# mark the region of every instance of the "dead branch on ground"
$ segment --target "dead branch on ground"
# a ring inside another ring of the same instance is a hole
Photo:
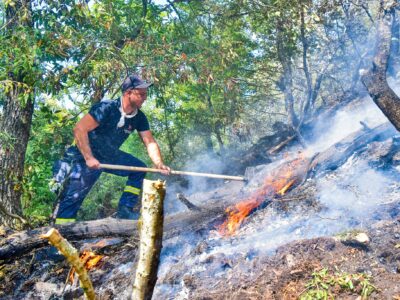
[[[199,211],[202,209],[200,208],[189,201],[185,195],[181,193],[178,193],[177,195],[177,199],[181,201],[189,210],[194,211]]]

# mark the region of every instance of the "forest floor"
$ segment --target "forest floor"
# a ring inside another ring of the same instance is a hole
[[[400,219],[390,221],[381,221],[376,223],[368,230],[362,231],[370,238],[368,243],[360,243],[349,237],[321,237],[296,241],[279,247],[274,255],[233,255],[216,254],[207,256],[202,263],[207,276],[190,275],[190,269],[182,275],[178,260],[176,265],[177,271],[172,270],[159,279],[163,285],[173,284],[176,280],[183,289],[177,294],[171,289],[158,288],[155,299],[298,299],[303,296],[307,299],[316,299],[317,292],[329,294],[332,299],[360,299],[363,292],[371,299],[400,299]],[[69,286],[62,292],[70,268],[58,254],[49,255],[49,247],[36,252],[35,256],[28,255],[17,261],[3,266],[2,272],[8,271],[7,277],[2,279],[0,286],[0,299],[59,299],[63,293],[65,299],[82,298],[82,292],[75,281],[75,289]],[[105,256],[100,265],[90,272],[96,291],[101,295],[101,299],[126,299],[126,290],[130,290],[132,259],[136,256],[137,246],[128,243],[109,247],[101,252]],[[214,272],[216,268],[221,270],[220,274]],[[198,246],[196,251],[202,251]]]
[[[362,294],[369,295],[368,299],[400,299],[400,199],[396,199],[379,207],[379,212],[375,211],[373,220],[364,226],[357,226],[353,229],[338,232],[330,236],[318,236],[314,238],[295,238],[304,235],[304,231],[299,231],[308,227],[310,223],[297,222],[290,226],[290,232],[299,232],[296,236],[290,238],[279,226],[274,229],[278,231],[270,238],[257,235],[256,231],[269,230],[267,223],[287,224],[289,218],[295,219],[299,216],[311,219],[311,225],[319,226],[312,217],[315,212],[320,212],[320,222],[330,222],[340,228],[342,220],[325,220],[318,205],[305,201],[297,202],[285,210],[293,212],[285,215],[280,204],[272,204],[253,213],[235,236],[225,238],[218,236],[213,228],[184,233],[180,236],[165,241],[162,255],[158,281],[153,299],[302,299],[318,299],[316,295],[327,295],[329,299],[361,299]],[[70,268],[64,258],[51,247],[45,247],[31,252],[18,259],[0,266],[0,299],[84,299],[76,275],[73,284],[66,284]],[[104,256],[99,263],[90,273],[95,289],[102,299],[127,299],[131,290],[134,271],[134,263],[137,253],[137,238],[126,239],[114,238],[106,240],[108,246],[101,247],[94,252]],[[230,183],[212,192],[216,197],[235,190],[236,183]],[[73,242],[78,249],[90,248],[99,239]],[[304,193],[313,187],[313,183],[305,183],[299,193]],[[273,217],[278,211],[283,219]],[[285,243],[288,238],[291,242]]]
[[[228,262],[226,266],[229,270],[224,279],[215,280],[215,278],[187,278],[186,283],[191,290],[190,299],[298,299],[309,295],[309,299],[317,299],[318,290],[321,296],[324,290],[331,298],[340,299],[361,299],[364,284],[365,295],[370,294],[370,299],[400,299],[400,220],[395,221],[385,221],[377,223],[366,233],[370,240],[368,245],[346,243],[330,237],[322,237],[294,242],[280,247],[274,256],[257,257]],[[353,287],[345,281],[351,279]],[[361,278],[353,275],[364,274]]]

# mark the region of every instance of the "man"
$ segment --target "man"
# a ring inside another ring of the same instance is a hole
[[[75,125],[74,132],[76,146],[72,146],[67,150],[54,181],[60,182],[67,172],[68,175],[61,193],[59,205],[54,213],[56,217],[56,224],[60,224],[74,221],[78,211],[84,199],[102,172],[99,168],[100,163],[145,167],[144,163],[135,157],[118,149],[132,132],[136,129],[147,150],[148,154],[155,166],[165,174],[169,174],[170,168],[164,165],[158,144],[152,136],[146,116],[140,109],[147,97],[147,88],[153,84],[147,83],[135,75],[130,75],[124,81],[121,88],[122,94],[121,99],[110,101],[102,101],[93,105],[88,113]],[[107,170],[106,172],[121,176],[127,176],[128,178],[125,188],[118,205],[117,218],[128,219],[138,219],[139,213],[137,206],[142,187],[143,180],[145,176],[145,172],[136,172]]]

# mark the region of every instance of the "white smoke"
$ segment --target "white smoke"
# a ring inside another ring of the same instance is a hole
[[[166,214],[171,214],[184,211],[187,211],[187,207],[178,200],[177,199],[177,194],[182,193],[187,196],[191,202],[193,202],[190,196],[197,193],[204,193],[213,189],[219,185],[223,184],[223,180],[219,179],[210,179],[206,177],[188,176],[183,177],[187,182],[187,187],[177,183],[168,184],[165,202],[165,210]],[[184,171],[203,173],[224,174],[225,169],[225,165],[219,156],[213,153],[202,153],[187,162],[183,170]],[[194,202],[193,204],[199,204]],[[200,204],[204,206],[204,203]]]
[[[373,128],[387,121],[387,119],[381,111],[369,97],[367,97],[358,102],[352,109],[346,108],[338,111],[332,119],[321,118],[317,123],[313,130],[313,134],[315,141],[308,148],[311,154],[322,151],[341,140],[350,134],[359,130],[363,127],[361,123],[362,122],[370,128]]]
[[[273,254],[276,248],[289,242],[296,240],[321,236],[332,235],[355,228],[367,227],[373,219],[374,214],[379,208],[381,204],[391,201],[400,201],[400,199],[394,199],[390,191],[396,184],[395,180],[387,176],[384,172],[375,170],[362,158],[353,155],[344,165],[316,180],[316,193],[315,197],[321,208],[319,211],[311,209],[306,213],[300,209],[287,214],[277,211],[271,206],[253,213],[238,231],[237,236],[222,238],[217,234],[211,232],[206,241],[210,245],[202,254],[192,255],[193,247],[203,238],[195,235],[178,237],[173,241],[168,241],[163,256],[160,277],[164,277],[169,272],[174,269],[174,263],[178,261],[184,265],[189,275],[203,276],[206,271],[208,276],[224,276],[224,270],[219,268],[205,270],[208,260],[214,256],[222,255],[234,257],[238,255],[251,256],[251,253]],[[331,120],[321,120],[314,131],[322,133],[309,148],[307,152],[312,153],[323,151],[352,133],[362,128],[361,121],[371,128],[388,121],[370,99],[365,99],[352,109],[347,108],[337,112]],[[182,299],[188,299],[189,293],[183,284],[168,287],[164,284],[156,289],[158,296],[167,291]],[[191,169],[196,167],[203,168],[205,163],[211,166],[214,160],[207,158],[193,160]],[[191,183],[192,191],[201,192],[203,188],[207,188],[207,184],[196,179]],[[258,170],[259,174],[265,174],[264,170],[270,170],[270,165],[263,170]],[[179,249],[172,254],[168,249],[175,249]],[[219,161],[215,160],[217,170]]]

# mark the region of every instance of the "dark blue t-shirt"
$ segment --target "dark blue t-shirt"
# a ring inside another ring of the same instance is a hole
[[[120,106],[120,99],[116,100],[105,100],[97,103],[92,106],[89,113],[99,124],[99,126],[89,133],[89,141],[92,152],[96,159],[100,160],[114,156],[124,142],[132,132],[136,130],[139,132],[149,130],[149,123],[144,113],[138,109],[137,115],[131,118],[125,118],[125,125],[119,128],[118,129],[117,125],[121,117]],[[74,152],[75,149],[71,149],[67,152]]]

